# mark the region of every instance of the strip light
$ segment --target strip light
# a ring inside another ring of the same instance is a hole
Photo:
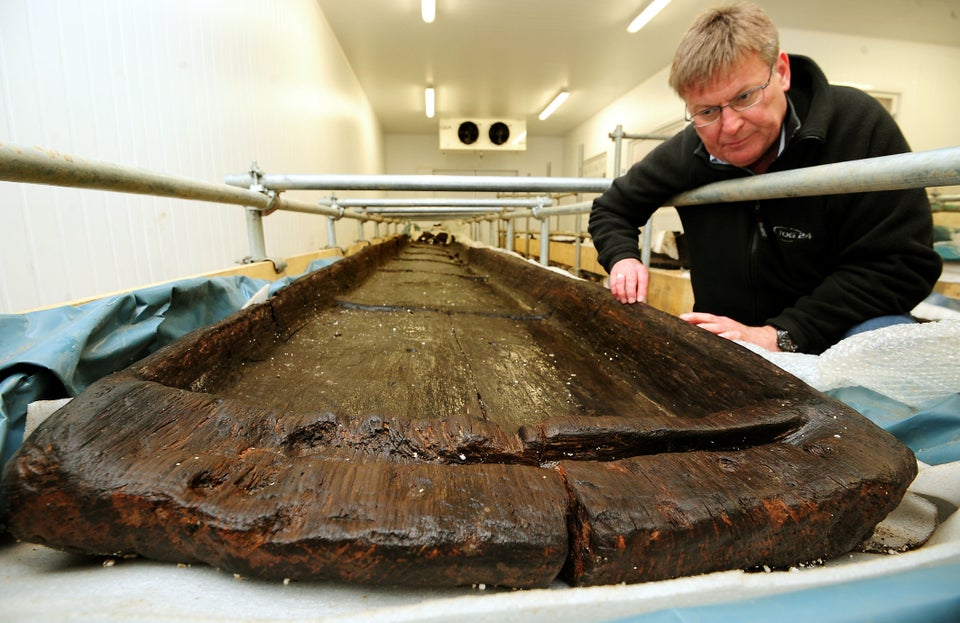
[[[428,87],[423,90],[423,98],[424,110],[426,110],[428,119],[433,119],[433,115],[436,114],[437,91],[432,87]]]
[[[553,114],[566,100],[569,96],[569,91],[563,90],[547,105],[539,115],[539,120],[545,120]]]
[[[433,23],[436,16],[436,0],[422,0],[421,5],[421,12],[423,21],[427,23]]]
[[[637,32],[651,20],[665,7],[669,4],[671,0],[652,0],[641,12],[627,27],[627,32],[632,34]]]

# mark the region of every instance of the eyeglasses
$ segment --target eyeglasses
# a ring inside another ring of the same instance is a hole
[[[771,66],[770,73],[767,81],[763,84],[749,89],[737,95],[724,105],[718,105],[709,107],[692,114],[685,110],[685,120],[692,122],[695,127],[705,127],[716,123],[721,117],[722,108],[728,107],[737,112],[741,112],[757,105],[763,100],[764,92],[772,80],[773,66]]]

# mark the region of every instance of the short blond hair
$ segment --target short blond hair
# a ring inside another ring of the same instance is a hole
[[[776,27],[764,11],[757,6],[749,3],[740,4],[710,9],[700,14],[680,40],[671,66],[669,84],[681,98],[693,88],[704,87],[713,79],[731,71],[744,57],[755,53],[772,66],[779,55],[779,35]]]

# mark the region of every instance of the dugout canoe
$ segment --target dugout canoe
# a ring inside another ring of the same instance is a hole
[[[597,284],[568,277],[497,250],[450,244],[425,244],[397,236],[303,277],[265,301],[197,332],[94,384],[46,421],[28,438],[3,473],[8,529],[18,539],[91,555],[136,555],[173,563],[204,563],[245,576],[404,585],[543,587],[558,579],[577,585],[642,582],[729,569],[794,565],[835,557],[856,547],[898,503],[917,472],[912,451],[857,413],[741,347],[642,304],[623,306]]]

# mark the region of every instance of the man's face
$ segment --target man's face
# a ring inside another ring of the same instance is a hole
[[[727,106],[723,107],[718,122],[695,129],[710,154],[735,166],[748,167],[759,159],[780,136],[780,130],[786,111],[786,101],[785,92],[790,88],[790,70],[787,55],[781,52],[771,71],[771,67],[755,54],[746,57],[727,74],[717,76],[702,88],[695,87],[688,91],[683,98],[690,114],[715,106],[727,104],[737,96],[770,80],[768,87],[764,89],[762,101],[749,109],[738,112]]]

